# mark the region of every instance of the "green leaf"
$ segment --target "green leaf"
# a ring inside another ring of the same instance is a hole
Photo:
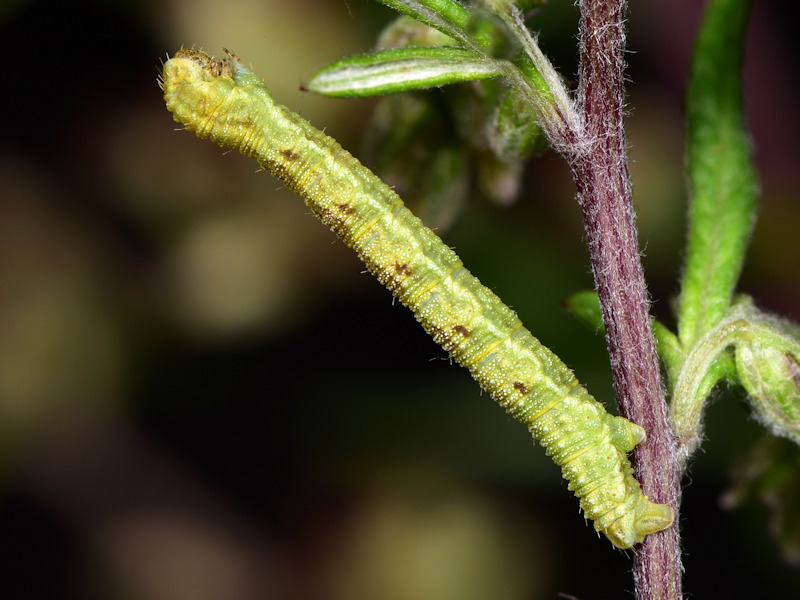
[[[378,0],[382,3],[418,20],[435,27],[433,21],[443,20],[460,28],[465,28],[470,15],[469,11],[461,4],[454,0]]]
[[[741,381],[762,424],[777,435],[788,437],[800,445],[800,366],[796,355],[785,350],[757,343],[739,344],[736,350],[736,366]]]
[[[731,303],[734,287],[738,279],[755,217],[757,179],[751,159],[748,138],[743,119],[742,78],[743,45],[750,2],[746,0],[714,0],[708,7],[694,50],[686,101],[688,128],[687,152],[691,196],[687,261],[683,279],[679,310],[679,339],[687,352],[707,332],[719,324]]]
[[[470,50],[451,47],[407,47],[384,50],[371,54],[349,57],[336,62],[318,71],[309,82],[308,89],[322,95],[342,97],[364,97],[429,88],[454,83],[499,77],[502,73],[497,63]]]
[[[571,312],[573,316],[593,330],[603,333],[605,330],[602,318],[601,309],[597,292],[588,290],[573,294],[564,303],[564,307]]]
[[[512,0],[512,3],[524,13],[538,9],[542,8],[547,2],[547,0]]]
[[[517,88],[509,87],[497,105],[487,137],[491,148],[494,153],[501,161],[512,163],[544,152],[548,147],[546,135],[538,124],[536,111]]]
[[[789,438],[800,446],[800,326],[760,311],[747,299],[742,299],[735,308],[748,317],[749,334],[735,346],[735,367],[739,379],[748,394],[748,399],[758,421],[775,435]]]
[[[451,37],[460,41],[469,47],[475,47],[481,44],[466,34],[465,30],[470,17],[469,11],[462,5],[454,0],[378,0],[382,3],[398,11],[442,32]]]
[[[775,435],[790,438],[800,445],[800,328],[793,324],[758,310],[747,297],[739,297],[721,322],[694,346],[685,361],[673,389],[673,400],[670,408],[673,427],[685,455],[690,455],[702,437],[702,413],[706,398],[715,384],[722,379],[740,382],[748,393],[748,398],[756,418]]]
[[[521,45],[515,34],[501,16],[494,12],[479,7],[471,15],[467,27],[467,32],[474,38],[480,41],[490,55],[497,58],[513,59],[521,52]]]

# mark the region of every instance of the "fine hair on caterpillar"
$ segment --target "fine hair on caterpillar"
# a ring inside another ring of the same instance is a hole
[[[463,366],[468,368],[480,385],[516,419],[524,424],[562,471],[588,519],[619,548],[631,548],[650,534],[670,526],[674,516],[671,507],[651,502],[642,492],[626,454],[645,438],[644,429],[621,417],[611,415],[578,381],[568,367],[526,329],[515,313],[465,268],[456,254],[404,206],[399,196],[336,142],[295,113],[273,101],[265,84],[231,52],[220,62],[197,50],[181,50],[165,63],[161,81],[167,106],[177,121],[196,134],[256,159],[258,163],[304,199],[313,212],[356,252],[369,269],[414,314],[425,330]]]

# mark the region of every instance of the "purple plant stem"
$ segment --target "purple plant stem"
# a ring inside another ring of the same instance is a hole
[[[649,304],[638,247],[623,125],[624,99],[625,0],[581,0],[581,57],[578,102],[584,128],[582,140],[568,156],[578,190],[594,275],[602,310],[615,388],[621,414],[645,428],[648,438],[635,452],[636,475],[647,495],[656,502],[669,504],[675,511],[677,524],[680,495],[680,473],[675,441],[669,425],[649,313]],[[666,531],[647,536],[634,555],[635,596],[640,600],[679,600],[681,596],[681,564],[678,526],[674,525]]]

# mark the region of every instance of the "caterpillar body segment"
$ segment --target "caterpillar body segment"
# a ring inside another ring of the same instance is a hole
[[[176,120],[198,135],[257,159],[261,166],[306,200],[310,209],[359,255],[372,273],[414,314],[427,332],[461,364],[469,369],[481,386],[516,419],[524,424],[562,471],[588,519],[619,548],[629,548],[642,541],[646,535],[667,528],[673,522],[672,508],[651,502],[642,492],[626,454],[645,438],[642,428],[620,417],[613,416],[580,385],[571,370],[523,326],[516,314],[466,269],[456,254],[402,204],[401,198],[334,140],[288,109],[274,102],[264,84],[233,54],[219,62],[196,50],[181,50],[163,66],[162,86],[166,103]]]

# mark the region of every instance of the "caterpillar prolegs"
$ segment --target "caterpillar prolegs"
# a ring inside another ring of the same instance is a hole
[[[516,314],[464,267],[457,255],[405,207],[397,195],[335,141],[286,108],[273,101],[264,83],[231,52],[220,62],[197,50],[182,50],[165,63],[161,82],[168,109],[191,132],[256,159],[261,166],[306,200],[310,209],[359,255],[369,269],[405,305],[411,309],[426,331],[462,365],[468,368],[482,387],[533,435],[560,468],[588,518],[619,548],[627,549],[642,541],[646,535],[669,527],[673,520],[672,508],[651,502],[642,492],[626,454],[645,438],[643,428],[608,412],[579,383],[570,369],[523,326]]]

